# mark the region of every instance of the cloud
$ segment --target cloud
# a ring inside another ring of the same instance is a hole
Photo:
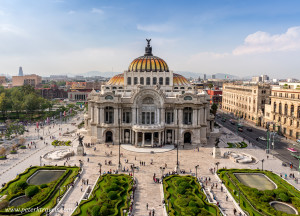
[[[8,24],[0,24],[0,33],[11,33],[17,35],[21,35],[22,33],[21,29],[20,29],[15,26]]]
[[[71,10],[67,12],[69,13],[67,14],[71,14],[70,15],[75,13],[75,11]]]
[[[103,14],[104,12],[104,11],[98,8],[93,8],[91,11],[91,13]]]
[[[300,26],[295,26],[297,27],[292,27],[288,29],[285,33],[272,35],[266,32],[259,31],[249,35],[245,38],[244,43],[243,45],[239,46],[231,52],[235,55],[251,54],[260,53],[287,51],[291,51],[300,50]]]
[[[167,24],[158,24],[144,25],[138,24],[137,27],[138,30],[149,32],[159,32],[159,33],[171,31],[173,30],[173,27],[171,25]]]

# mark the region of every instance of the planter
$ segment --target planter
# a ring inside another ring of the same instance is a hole
[[[0,156],[0,160],[6,160],[7,159],[6,155],[4,156]]]

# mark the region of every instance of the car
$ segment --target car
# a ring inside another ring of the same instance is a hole
[[[296,152],[298,151],[294,148],[287,148],[288,150],[295,153]]]
[[[260,140],[265,141],[267,140],[265,137],[261,136],[257,138]]]
[[[253,131],[252,128],[247,128],[247,131],[252,132]]]
[[[226,122],[226,119],[224,118],[220,121],[225,122]]]
[[[243,128],[241,126],[240,128],[239,126],[238,131],[243,132]]]
[[[300,143],[300,139],[296,139],[298,140],[295,142]]]

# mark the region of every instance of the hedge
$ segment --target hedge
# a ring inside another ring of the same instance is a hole
[[[241,208],[246,211],[251,215],[259,216],[264,215],[269,215],[267,216],[276,215],[280,216],[282,215],[286,215],[286,213],[275,210],[269,203],[272,201],[280,201],[287,202],[292,205],[300,212],[300,192],[295,188],[277,175],[269,171],[254,170],[244,169],[219,169],[218,173],[220,177],[225,184],[229,191],[237,201],[239,200],[238,191],[240,191]],[[234,173],[261,173],[265,175],[273,181],[277,185],[277,189],[271,190],[257,190],[259,189],[249,187],[243,184],[235,177]]]

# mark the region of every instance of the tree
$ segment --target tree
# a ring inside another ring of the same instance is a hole
[[[212,89],[214,85],[211,83],[209,83],[208,86],[211,90]]]
[[[36,94],[32,93],[29,94],[24,97],[24,107],[29,114],[31,114],[31,118],[33,113],[33,112],[39,109],[40,107],[40,100],[37,96]]]
[[[5,156],[6,154],[6,150],[3,146],[0,150],[0,154],[1,156]]]
[[[2,92],[0,95],[0,109],[2,113],[3,117],[4,120],[5,118],[5,116],[9,107],[9,102],[7,97],[6,96],[5,92]]]
[[[215,115],[216,115],[218,107],[218,105],[214,103],[213,105],[212,103],[211,109],[211,113]]]

